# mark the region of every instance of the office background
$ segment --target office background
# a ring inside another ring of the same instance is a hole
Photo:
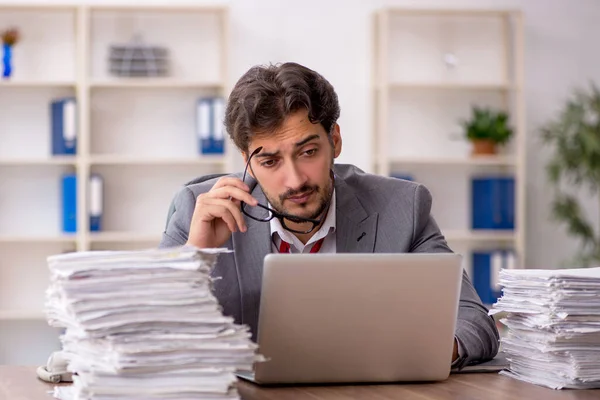
[[[544,172],[549,151],[540,148],[539,128],[555,115],[575,87],[585,85],[591,80],[600,80],[600,73],[597,67],[600,56],[595,49],[600,30],[597,21],[600,16],[600,4],[595,0],[558,1],[526,0],[520,1],[484,0],[474,1],[368,1],[364,0],[314,1],[239,0],[205,3],[200,1],[180,0],[177,4],[195,6],[206,4],[227,6],[228,12],[228,44],[225,48],[227,63],[223,86],[228,88],[252,65],[270,62],[296,61],[320,72],[333,84],[339,96],[342,110],[340,121],[344,143],[342,154],[338,161],[351,163],[374,173],[375,151],[372,137],[375,114],[372,104],[375,99],[372,84],[374,61],[373,14],[384,7],[401,7],[427,9],[507,9],[520,11],[523,16],[523,60],[524,78],[522,90],[525,118],[525,228],[526,259],[522,263],[524,267],[557,268],[562,260],[577,251],[578,243],[549,219],[551,191]],[[38,362],[52,345],[29,332],[42,330],[39,320],[22,319],[17,323],[12,320],[0,320],[4,344],[13,343],[13,349],[28,349],[8,352],[3,359],[13,362]],[[45,173],[30,167],[4,166],[1,174],[4,184],[19,187],[17,180],[44,181],[47,186],[24,185],[31,200],[18,205],[34,210],[42,205],[59,208],[59,190],[50,186],[49,180],[39,176]],[[97,170],[109,181],[117,175],[146,182],[143,191],[154,185],[164,185],[165,189],[156,200],[149,198],[148,210],[164,205],[165,217],[169,199],[182,182],[172,182],[172,175],[157,173],[161,168],[141,166],[120,170],[113,166],[100,165]],[[99,131],[112,138],[126,134],[126,129],[103,124],[111,115],[109,104],[115,100],[108,87],[100,87],[95,99],[101,113],[95,118]],[[0,249],[3,258],[0,268],[9,268],[11,256],[23,252],[39,252],[71,250],[56,244],[38,245],[30,250],[23,242],[16,246],[5,242]],[[191,101],[199,94],[216,93],[202,89],[193,93],[169,88],[163,92],[162,104],[172,111],[180,104]],[[1,275],[11,277],[10,287],[4,284],[2,300],[12,293],[25,293],[33,287],[28,282],[28,271]],[[185,170],[182,176],[214,172],[240,163],[174,167]],[[580,198],[591,220],[600,221],[598,200],[581,194]],[[105,208],[119,206],[125,211],[135,206],[135,192],[122,201],[116,196],[109,197]],[[8,98],[0,93],[1,113],[27,109],[17,104],[18,96]],[[2,212],[2,233],[23,228],[10,212]],[[44,50],[48,57],[69,53],[58,32],[57,40]],[[139,230],[147,232],[164,216],[153,216],[152,224],[143,220],[138,211]],[[120,215],[114,215],[106,222],[116,231],[132,228],[119,224]],[[114,144],[108,140],[90,143],[98,149],[109,151]],[[128,4],[127,2],[73,1],[68,4]],[[72,64],[65,63],[64,76],[73,75]],[[208,73],[218,77],[219,68],[207,67]],[[434,198],[437,207],[444,207],[444,197]],[[91,248],[111,248],[106,240]],[[150,236],[147,241],[139,240],[135,245],[142,246],[154,240]],[[144,112],[154,105],[151,101],[139,108]],[[166,5],[164,1],[147,1],[143,4]],[[49,214],[41,210],[38,218],[47,219]],[[24,2],[6,2],[2,5],[31,4]],[[60,70],[60,63],[55,60],[50,65]],[[143,93],[144,89],[132,89],[129,93]],[[31,221],[35,220],[38,211],[31,211]],[[56,4],[51,1],[42,1],[35,4]],[[122,98],[124,105],[134,97]],[[448,130],[461,132],[457,125]],[[127,113],[122,110],[117,114],[123,118]],[[15,77],[20,66],[15,62]],[[52,193],[45,202],[45,193]],[[92,69],[102,67],[92,63]],[[159,139],[158,144],[170,143]],[[47,140],[41,133],[37,138]]]

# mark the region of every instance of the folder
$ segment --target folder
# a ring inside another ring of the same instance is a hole
[[[90,231],[95,232],[100,231],[102,226],[103,204],[103,178],[98,174],[92,174],[90,178],[89,192],[90,196],[90,205],[89,209],[90,221]]]
[[[515,188],[514,190],[515,180],[511,177],[481,177],[472,179],[471,208],[472,229],[507,230],[513,230],[515,226]]]
[[[196,108],[196,127],[199,143],[199,149],[201,154],[206,154],[211,152],[211,117],[212,111],[211,102],[212,102],[210,98],[202,98],[198,100]]]
[[[213,110],[212,125],[212,137],[212,149],[214,154],[224,154],[224,137],[225,129],[224,125],[225,109],[225,103],[224,99],[220,97],[215,97],[217,98],[213,98],[213,105],[212,112]]]
[[[72,155],[76,154],[77,148],[77,118],[76,101],[74,97],[57,99],[51,102],[51,129],[52,155]]]
[[[76,174],[74,173],[63,174],[62,181],[62,230],[66,233],[75,233],[77,230],[77,193]]]
[[[223,98],[219,97],[206,97],[198,99],[196,107],[196,129],[199,141],[199,150],[201,154],[224,154],[224,127],[223,123],[225,111],[225,102]]]
[[[68,173],[63,175],[62,180],[62,228],[65,233],[77,233],[77,177],[75,173]],[[91,174],[89,184],[89,227],[90,231],[100,231],[102,226],[103,206],[103,188],[104,184],[103,179],[99,174]]]
[[[398,179],[410,181],[413,181],[414,179],[411,175],[407,174],[399,174],[394,173],[396,174],[391,174],[391,177]]]
[[[499,276],[501,268],[512,269],[516,268],[516,256],[513,250],[495,250],[491,251],[486,251],[474,252],[472,256],[473,285],[479,296],[484,304],[490,305],[496,302],[501,295],[501,287],[499,283]]]

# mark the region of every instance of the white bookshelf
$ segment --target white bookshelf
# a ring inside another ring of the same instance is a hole
[[[471,274],[471,252],[481,249],[515,249],[520,267],[525,259],[525,135],[523,89],[523,32],[521,12],[515,10],[423,9],[385,8],[375,14],[373,26],[374,48],[373,67],[374,133],[372,144],[375,172],[384,175],[411,176],[414,180],[423,183],[431,190],[434,202],[432,212],[453,250],[464,254],[465,268]],[[470,184],[473,177],[486,174],[515,176],[515,231],[483,231],[470,229],[471,195]],[[470,143],[464,138],[459,119],[469,117],[472,104],[490,106],[508,111],[515,134],[510,143],[498,155],[472,157]],[[454,67],[449,67],[448,60],[458,61]]]
[[[161,6],[140,4],[123,6],[84,5],[0,5],[0,27],[17,26],[23,38],[14,48],[14,73],[9,81],[0,80],[0,251],[0,363],[36,364],[45,362],[48,356],[58,345],[56,331],[45,326],[43,304],[48,281],[46,258],[50,255],[73,251],[153,248],[159,243],[171,200],[185,182],[201,175],[232,170],[237,154],[227,145],[224,155],[199,155],[195,114],[196,99],[205,96],[226,96],[228,92],[229,17],[227,6]],[[108,72],[108,49],[110,45],[127,43],[137,34],[141,34],[145,43],[169,47],[171,72],[167,77],[145,78],[115,77]],[[77,156],[52,156],[51,147],[50,103],[54,98],[73,96],[77,99],[78,133]],[[76,172],[78,179],[78,233],[62,233],[61,175]],[[88,178],[97,172],[104,178],[104,212],[101,232],[89,232],[88,206]],[[40,345],[26,347],[33,341]]]
[[[210,166],[219,168],[223,168],[227,166],[228,161],[226,157],[218,155],[209,156],[208,155],[201,158],[187,157],[139,157],[131,156],[109,155],[100,155],[90,157],[90,165],[136,165],[141,166],[145,165],[150,166],[155,166],[159,165],[168,166],[184,166],[195,167]]]
[[[130,89],[134,88],[143,89],[155,89],[159,88],[168,89],[202,89],[210,91],[220,91],[224,88],[221,82],[200,81],[188,80],[180,80],[158,77],[153,79],[143,78],[135,78],[111,79],[92,81],[89,87],[103,89]]]

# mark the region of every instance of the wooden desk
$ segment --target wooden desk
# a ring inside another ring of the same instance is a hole
[[[247,382],[240,382],[239,390],[244,400],[351,400],[355,399],[366,400],[389,400],[394,399],[413,400],[434,400],[456,399],[464,400],[533,399],[538,400],[567,399],[600,399],[600,390],[586,390],[582,391],[570,390],[554,391],[501,376],[495,373],[467,374],[452,375],[447,381],[435,383],[419,384],[359,385],[349,386],[315,386],[263,388]],[[47,393],[54,385],[37,380],[34,367],[0,366],[0,400],[51,400],[52,396]]]

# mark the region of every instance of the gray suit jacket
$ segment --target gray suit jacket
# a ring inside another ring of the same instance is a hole
[[[338,253],[392,253],[413,252],[430,253],[451,252],[445,240],[431,214],[432,198],[430,192],[421,184],[366,173],[351,165],[335,164],[336,214],[336,244]],[[257,328],[262,276],[263,259],[271,250],[270,224],[246,218],[247,233],[235,232],[224,246],[234,251],[219,257],[212,275],[223,278],[215,282],[215,293],[226,315],[234,316],[236,322],[249,325],[255,341]],[[456,333],[460,357],[455,366],[459,367],[493,358],[498,350],[498,332],[492,318],[488,314],[465,272],[463,277]],[[210,190],[217,179],[212,179],[205,182],[186,186],[176,196],[174,202],[175,210],[166,227],[160,247],[180,246],[186,243],[197,196]],[[266,204],[266,198],[259,185],[251,181],[250,186],[252,194],[261,204]],[[360,240],[356,240],[363,232],[367,234]]]

